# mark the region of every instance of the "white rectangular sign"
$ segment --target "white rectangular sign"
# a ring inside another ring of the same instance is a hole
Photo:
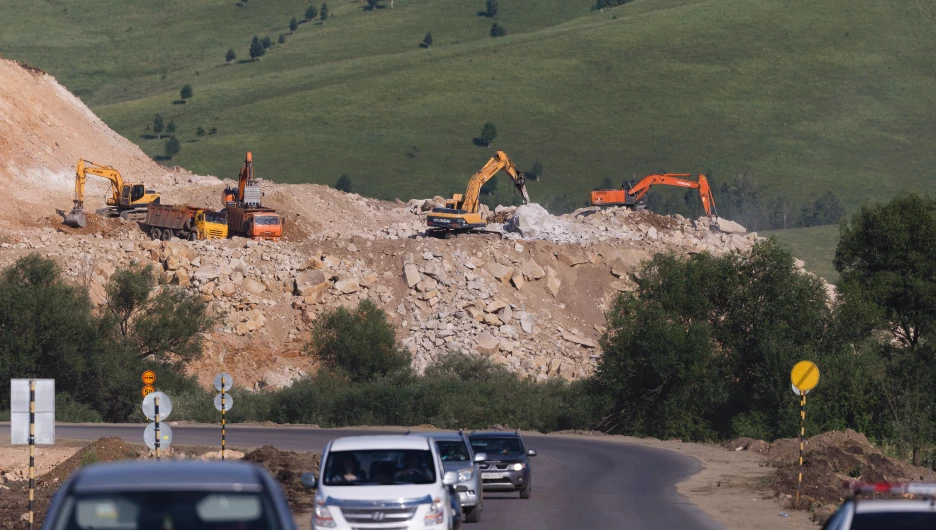
[[[54,379],[35,379],[35,445],[53,445],[55,441],[55,386]],[[11,445],[29,445],[29,423],[30,379],[11,379]]]

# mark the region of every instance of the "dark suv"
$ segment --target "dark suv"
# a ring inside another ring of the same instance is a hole
[[[480,463],[481,477],[484,491],[519,491],[521,499],[530,499],[532,492],[532,478],[529,457],[536,456],[536,451],[526,448],[521,437],[518,432],[473,432],[469,435],[469,440],[475,453],[483,453],[487,454],[487,459]]]

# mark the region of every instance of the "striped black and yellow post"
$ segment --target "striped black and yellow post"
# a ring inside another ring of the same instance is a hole
[[[35,445],[35,415],[36,381],[31,379],[29,382],[29,436],[28,440],[29,448],[29,486],[28,509],[28,524],[29,530],[33,530],[34,518],[34,501],[35,479],[35,455],[34,451]]]
[[[225,380],[222,375],[221,382],[221,427],[222,425],[221,434],[221,460],[224,461],[225,457],[225,445],[226,441],[225,439],[226,433],[225,402]]]
[[[806,391],[800,391],[801,400],[800,402],[801,406],[800,417],[801,418],[800,425],[800,438],[799,461],[799,465],[798,482],[796,491],[795,502],[798,504],[802,482],[803,474],[804,452],[804,445],[805,441],[804,430],[805,417],[806,395]]]
[[[159,462],[160,460],[160,423],[159,400],[158,394],[154,399],[155,434],[155,440],[154,444],[156,461]]]

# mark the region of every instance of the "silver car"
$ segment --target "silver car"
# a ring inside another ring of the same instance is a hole
[[[451,432],[419,433],[435,441],[441,458],[444,471],[458,473],[459,482],[454,486],[458,494],[466,522],[471,523],[480,522],[483,505],[482,485],[478,465],[488,457],[483,453],[475,454],[466,435],[460,432]]]

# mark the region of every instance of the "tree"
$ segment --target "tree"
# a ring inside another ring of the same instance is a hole
[[[206,133],[205,129],[201,126],[198,126],[196,133],[197,136],[204,136]]]
[[[368,6],[367,10],[374,10],[378,7],[381,0],[367,0]]]
[[[369,299],[364,299],[353,312],[343,307],[325,311],[316,321],[312,330],[312,337],[306,349],[307,353],[331,371],[354,382],[366,381],[410,370],[411,355],[397,344],[393,326],[387,319],[386,314]]]
[[[161,138],[161,134],[164,129],[164,124],[163,119],[160,114],[156,114],[154,117],[152,129],[155,134],[156,132],[157,138]]]
[[[178,139],[173,137],[166,142],[164,150],[167,158],[171,159],[181,151],[181,145]]]
[[[268,48],[272,47],[272,41],[270,37],[269,36],[265,36],[261,41],[263,48]]]
[[[310,20],[308,21],[315,19],[318,14],[317,10],[315,6],[310,5],[306,10],[305,15],[305,20]]]
[[[254,36],[250,46],[249,52],[252,59],[255,60],[259,60],[266,52],[266,48],[262,44],[260,40],[257,36]]]
[[[497,176],[493,176],[495,177],[490,178],[487,182],[483,184],[479,191],[480,195],[490,196],[495,194],[498,186],[498,180]]]
[[[845,213],[844,208],[836,197],[831,191],[827,191],[826,193],[819,197],[810,205],[802,208],[802,226],[813,226],[835,224],[843,217]]]
[[[327,4],[328,3],[323,3],[320,9],[320,18],[323,22],[327,20],[329,15],[329,12]]]
[[[768,209],[770,218],[769,221],[771,229],[787,229],[793,226],[793,222],[792,215],[793,209],[792,205],[786,197],[776,197],[769,202]]]
[[[534,163],[530,171],[530,175],[532,176],[532,180],[539,182],[541,178],[544,169],[541,161],[538,158]]]
[[[431,33],[427,33],[424,38],[423,44],[427,49],[430,48],[433,42],[433,38]]]
[[[209,134],[212,135],[216,134],[218,131],[217,127],[211,127],[209,131]]]
[[[605,176],[594,190],[603,190],[614,189],[614,185],[609,177]]]
[[[236,59],[236,55],[235,51],[231,48],[229,48],[225,55],[225,59],[227,63],[231,63],[232,62]]]
[[[482,146],[490,147],[491,144],[497,136],[497,132],[496,128],[494,124],[490,122],[486,122],[483,126],[479,137],[479,141]]]
[[[290,31],[294,32],[297,30],[298,26],[298,22],[296,18],[292,18],[289,24],[289,27]]]
[[[180,92],[181,99],[186,100],[193,97],[193,88],[189,83],[183,86]]]
[[[352,184],[349,175],[346,173],[340,176],[335,185],[335,189],[341,191],[349,193],[352,191]]]
[[[841,284],[844,291],[850,291],[869,301],[882,313],[885,322],[890,323],[901,342],[912,348],[918,347],[922,338],[936,330],[936,247],[933,243],[933,236],[936,232],[936,198],[931,195],[905,192],[898,195],[889,202],[863,206],[848,221],[841,225],[839,242],[835,252],[834,265],[841,275]]]
[[[507,35],[506,29],[498,23],[496,22],[492,24],[490,31],[490,36],[495,38]]]
[[[173,136],[176,131],[176,126],[173,120],[171,118],[168,124],[167,123],[166,130],[167,134]]]
[[[286,34],[280,34],[278,40],[279,44],[284,44],[286,41]]]
[[[499,6],[498,0],[486,0],[486,11],[489,17],[495,17],[497,14]]]

